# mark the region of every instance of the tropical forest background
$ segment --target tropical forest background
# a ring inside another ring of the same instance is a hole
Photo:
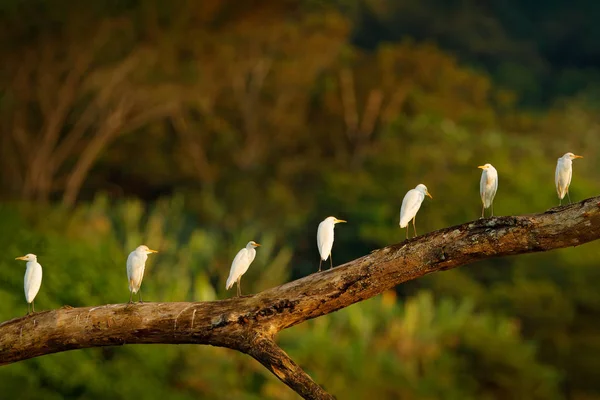
[[[125,262],[127,254],[142,242],[161,252],[149,259],[142,291],[147,301],[205,301],[233,296],[223,289],[233,255],[251,239],[263,244],[244,280],[244,292],[253,293],[317,271],[318,255],[315,239],[317,224],[329,214],[349,221],[337,227],[332,261],[338,265],[405,238],[398,226],[399,207],[406,191],[424,182],[434,198],[423,203],[417,223],[420,234],[480,217],[479,164],[492,163],[500,173],[495,215],[538,213],[558,205],[553,179],[557,157],[569,151],[585,156],[575,162],[570,197],[575,201],[600,194],[600,117],[598,113],[600,80],[600,2],[589,0],[561,1],[391,0],[120,0],[1,0],[0,5],[0,267],[0,321],[26,314],[22,285],[24,265],[13,258],[35,252],[44,269],[43,285],[36,299],[37,310],[128,301]],[[313,378],[340,399],[600,399],[600,249],[596,243],[550,253],[495,259],[418,279],[370,300],[282,332],[278,342]],[[0,368],[0,397],[18,399],[295,399],[299,397],[251,358],[230,350],[203,346],[152,345],[93,349],[50,355]]]

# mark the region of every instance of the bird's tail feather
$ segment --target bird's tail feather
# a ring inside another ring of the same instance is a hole
[[[567,189],[560,188],[558,191],[559,198],[562,200],[565,196],[567,192]]]

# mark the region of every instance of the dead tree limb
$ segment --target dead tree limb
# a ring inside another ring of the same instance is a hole
[[[251,296],[209,302],[174,303],[115,304],[92,307],[52,310],[0,323],[0,365],[67,350],[116,345],[151,343],[173,344],[194,343],[225,347],[243,352],[255,358],[300,395],[308,399],[332,398],[275,344],[274,338],[278,332],[312,318],[322,316],[374,296],[399,284],[433,272],[445,270],[488,258],[545,251],[584,244],[600,238],[600,196],[570,205],[551,209],[542,214],[487,218],[436,231],[381,249],[333,269],[313,274]]]
[[[245,352],[257,360],[283,382],[304,398],[313,399],[334,399],[334,397],[327,392],[312,380],[312,378],[299,366],[270,338],[260,335],[252,341],[248,345],[240,350]]]

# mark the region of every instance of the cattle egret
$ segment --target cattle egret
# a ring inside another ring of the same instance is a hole
[[[319,271],[321,271],[322,262],[327,260],[328,257],[330,260],[330,270],[332,267],[332,261],[331,252],[334,240],[334,230],[335,224],[340,223],[344,223],[348,221],[342,220],[331,216],[328,217],[319,224],[317,234],[317,244],[320,255]]]
[[[408,231],[408,224],[412,218],[415,236],[417,236],[415,222],[417,213],[426,195],[432,198],[426,186],[422,184],[418,184],[415,188],[408,191],[403,200],[400,213],[400,219],[399,224],[401,228],[407,227],[407,240],[409,236]]]
[[[237,296],[241,297],[241,278],[255,258],[256,254],[255,248],[261,246],[260,244],[253,241],[247,243],[246,247],[240,250],[235,257],[231,265],[229,277],[226,282],[226,289],[229,290],[237,281]]]
[[[569,152],[558,158],[557,165],[555,175],[555,184],[559,199],[559,205],[562,205],[562,200],[566,194],[569,200],[569,205],[571,202],[569,192],[569,186],[571,182],[572,174],[572,159],[583,158],[582,156],[576,155],[570,152]]]
[[[34,300],[41,286],[42,278],[42,267],[37,261],[37,256],[34,254],[28,254],[24,256],[15,258],[15,260],[22,260],[27,261],[26,266],[26,270],[24,278],[24,286],[25,298],[28,304],[28,309],[27,314],[30,314],[29,305],[31,304],[32,313],[35,313]]]
[[[484,212],[485,208],[491,208],[491,216],[493,216],[493,201],[497,191],[498,185],[498,176],[497,171],[491,164],[487,163],[485,165],[477,167],[482,169],[482,173],[480,183],[480,194],[483,205],[482,210],[482,214],[481,218],[484,218]]]
[[[129,303],[132,303],[133,294],[138,293],[139,295],[139,302],[142,302],[141,290],[140,289],[144,275],[145,265],[148,258],[148,254],[157,253],[158,251],[150,249],[145,245],[141,245],[129,254],[127,261],[127,272],[130,294],[130,298]]]

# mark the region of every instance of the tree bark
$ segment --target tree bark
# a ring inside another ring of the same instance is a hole
[[[374,296],[401,283],[433,272],[446,270],[487,258],[537,252],[580,245],[600,238],[600,196],[571,205],[553,208],[542,214],[486,218],[439,230],[378,250],[333,269],[313,274],[254,295],[209,302],[179,303],[114,304],[92,307],[52,310],[0,323],[0,365],[48,354],[82,348],[142,343],[192,343],[226,347],[246,353],[255,358],[300,395],[308,399],[333,399],[272,341],[278,332],[312,318],[322,316]]]
[[[336,399],[313,381],[311,377],[288,356],[271,338],[267,338],[263,336],[259,336],[254,340],[247,343],[251,344],[245,348],[239,349],[250,355],[258,361],[270,371],[279,379],[295,391],[304,398],[309,399]]]

